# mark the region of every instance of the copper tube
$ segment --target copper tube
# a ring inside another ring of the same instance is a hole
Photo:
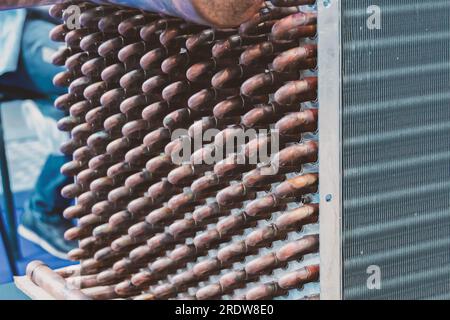
[[[104,41],[111,39],[111,37],[101,32],[96,32],[98,33],[92,33],[81,38],[78,44],[79,47],[86,52],[90,53],[95,54],[99,48],[99,45]],[[70,36],[71,32],[66,35],[66,39]],[[83,29],[86,30],[88,29]]]
[[[289,114],[282,118],[275,124],[275,128],[279,131],[280,135],[284,135],[297,134],[304,132],[313,132],[317,130],[318,113],[318,109],[309,109],[300,112]]]
[[[193,212],[193,218],[199,223],[205,223],[212,220],[217,218],[222,215],[225,215],[229,213],[229,210],[221,207],[215,202],[208,204],[197,209]]]
[[[274,59],[272,63],[273,70],[280,72],[288,72],[288,71],[305,69],[305,67],[313,68],[307,64],[310,59],[316,58],[317,54],[317,46],[312,44],[310,45],[305,45],[288,50],[283,52]]]
[[[60,96],[56,99],[55,98],[54,106],[58,109],[65,111],[68,111],[72,104],[78,102],[77,97],[73,94],[68,93]]]
[[[194,219],[184,219],[182,220],[178,220],[171,224],[168,228],[168,233],[175,239],[182,238],[186,238],[188,234],[189,235],[195,234],[196,230],[197,232],[197,227]]]
[[[273,103],[267,105],[265,104],[255,107],[250,110],[242,116],[242,124],[247,128],[255,128],[264,127],[276,121],[282,117],[284,112],[294,111],[298,110],[297,106],[293,106],[292,108],[286,107],[282,108],[279,104]]]
[[[297,257],[316,251],[319,245],[318,235],[313,235],[311,236],[306,236],[296,241],[289,243],[278,250],[276,257],[279,261],[283,262],[288,261]]]
[[[302,164],[316,162],[318,159],[318,146],[316,142],[312,141],[307,141],[306,143],[293,145],[282,150],[273,156],[272,163],[278,163],[276,164],[287,172],[286,168],[292,168],[293,170]]]
[[[219,296],[227,293],[237,288],[244,286],[246,282],[251,281],[251,277],[250,279],[245,272],[246,271],[233,271],[222,276],[220,279],[218,284],[212,284],[205,287],[199,289],[196,294],[196,298],[200,300],[213,299]]]
[[[102,16],[107,15],[113,11],[113,7],[99,6],[95,6],[91,8],[88,8],[84,11],[80,17],[80,22],[83,27],[92,28],[96,27],[99,21],[102,17]]]
[[[236,215],[231,215],[225,218],[218,222],[216,226],[217,232],[221,235],[227,235],[231,234],[237,230],[235,229],[237,229],[241,228],[246,225],[247,219],[246,215],[241,213]]]
[[[220,181],[219,177],[215,174],[208,174],[193,181],[191,185],[191,189],[196,195],[197,198],[202,197],[207,197],[216,193],[214,192],[219,190],[223,188],[227,185],[225,183]]]
[[[131,16],[135,13],[133,10],[125,9],[123,10],[119,10],[101,18],[98,22],[98,27],[102,32],[107,33],[113,33],[117,32],[117,26],[123,21]]]
[[[48,292],[57,299],[70,300],[90,300],[90,298],[84,294],[79,290],[75,288],[70,287],[68,283],[59,275],[46,266],[43,262],[39,261],[35,261],[27,265],[26,275],[36,284],[41,287]]]
[[[87,209],[85,206],[79,205],[75,205],[77,206],[73,206],[66,208],[63,212],[63,214],[64,218],[68,219],[72,219],[81,217],[86,214],[87,214]]]
[[[252,197],[254,197],[254,194],[250,193],[248,193],[243,183],[239,184],[232,185],[222,190],[217,194],[216,198],[218,203],[225,206],[234,203],[239,203]]]
[[[246,65],[252,65],[261,64],[265,62],[269,62],[273,60],[273,55],[277,52],[284,51],[292,48],[298,44],[293,41],[267,41],[249,47],[242,53],[239,60],[241,64]]]
[[[118,63],[107,66],[101,71],[100,76],[102,80],[108,83],[119,83],[120,79],[126,72],[125,65],[121,63]],[[95,72],[98,73],[98,69],[96,69]],[[103,58],[98,58],[101,59],[105,59]],[[89,75],[92,77],[92,74]]]
[[[232,177],[237,176],[248,170],[254,166],[248,164],[245,160],[245,155],[232,153],[227,156],[224,160],[222,160],[215,164],[214,168],[214,172],[219,178],[224,177]]]
[[[311,36],[315,34],[315,28],[308,29],[308,26],[314,26],[317,21],[317,13],[313,12],[298,12],[280,20],[273,26],[272,31],[272,36],[276,39],[292,39],[298,36]],[[309,30],[314,31],[314,33],[310,32]]]
[[[294,80],[298,78],[297,74],[282,73],[274,72],[268,72],[256,75],[250,78],[243,83],[241,87],[241,93],[246,96],[253,96],[262,95],[266,94],[271,93],[282,85],[284,81]]]
[[[101,71],[112,63],[111,60],[113,59],[109,59],[101,57],[96,57],[94,56],[82,64],[81,69],[82,74],[88,77],[97,78],[101,75]]]
[[[62,19],[65,9],[67,9],[67,7],[71,5],[71,2],[61,2],[63,3],[58,3],[51,6],[49,10],[49,14],[50,16],[58,19]],[[32,5],[31,2],[30,5]],[[36,3],[38,3],[37,1]]]
[[[196,264],[192,269],[195,275],[196,276],[200,278],[206,275],[210,274],[216,270],[220,269],[221,265],[221,262],[217,259],[212,259],[208,260],[205,260]]]
[[[86,100],[75,103],[71,106],[69,112],[70,110],[70,115],[74,117],[83,117],[92,107],[92,105]]]
[[[161,74],[151,77],[142,83],[142,91],[147,94],[151,94],[152,93],[154,94],[158,93],[158,94],[162,93],[162,89],[170,83],[171,77],[168,75],[162,74]]]
[[[58,87],[68,87],[71,82],[75,80],[75,79],[78,75],[70,71],[64,71],[55,75],[53,79],[53,84]],[[74,89],[74,85],[73,83],[71,87],[69,87],[69,91],[74,94],[77,95],[77,93]]]
[[[67,253],[67,255],[68,259],[72,261],[79,261],[81,260],[90,258],[92,256],[92,252],[81,248],[75,248],[71,250]]]
[[[235,65],[237,66],[228,67],[215,74],[212,78],[211,82],[212,86],[219,89],[240,86],[243,81],[249,77],[260,72],[264,71],[264,68],[259,67],[249,67],[241,65]]]
[[[298,288],[305,284],[305,283],[312,282],[317,280],[319,276],[319,265],[314,265],[312,266],[308,266],[299,270],[290,273],[285,275],[278,280],[278,285],[283,289],[289,289]]]
[[[241,242],[236,242],[229,245],[219,250],[217,256],[220,261],[234,261],[245,255],[248,251],[247,247],[244,241],[239,241]]]
[[[275,297],[278,293],[279,295],[279,289],[276,283],[267,283],[253,288],[246,293],[245,298],[247,300],[266,300]]]
[[[209,129],[215,128],[220,125],[219,124],[219,123],[215,117],[204,117],[200,120],[195,121],[188,129],[188,133],[191,139],[199,138],[203,138],[202,137],[203,132]]]
[[[62,47],[52,56],[52,62],[54,65],[61,66],[65,65],[66,62],[71,56],[76,54],[79,49],[80,48],[76,48]]]
[[[217,244],[223,239],[217,230],[211,229],[213,230],[206,231],[200,234],[194,238],[194,244],[197,250],[201,251],[209,249],[213,247]]]
[[[275,94],[275,101],[283,105],[290,105],[295,104],[301,102],[310,101],[314,101],[317,97],[317,77],[307,77],[306,79],[289,82],[280,88]]]
[[[265,169],[260,167],[261,168],[258,168],[248,172],[244,175],[243,174],[242,180],[243,184],[248,188],[256,188],[266,186],[273,183],[282,181],[286,178],[285,177],[284,175],[279,175],[263,174],[261,171]]]
[[[172,210],[172,212],[182,214],[180,213],[185,213],[190,211],[198,205],[204,203],[204,201],[200,199],[196,199],[195,195],[193,194],[191,190],[186,190],[186,191],[180,194],[174,196],[168,201],[167,205],[170,210]]]
[[[79,53],[72,55],[66,59],[64,64],[66,68],[70,71],[74,73],[77,72],[82,71],[81,69],[84,63],[88,61],[90,58],[89,53],[85,52],[79,52]]]
[[[219,102],[229,96],[234,95],[238,93],[238,89],[236,87],[232,88],[219,88],[217,87],[215,88],[204,89],[191,96],[188,101],[188,106],[190,109],[199,113],[209,113],[212,108]]]
[[[270,194],[252,201],[245,206],[245,212],[248,216],[253,217],[264,217],[271,213],[275,212],[281,209],[284,209],[285,205],[277,199],[276,195]]]
[[[75,176],[78,174],[84,169],[85,163],[80,161],[72,161],[63,165],[60,170],[63,175],[68,176]]]
[[[287,180],[276,187],[274,193],[277,197],[282,198],[286,197],[302,195],[308,193],[313,193],[317,190],[318,182],[318,174],[307,174],[301,175],[291,179]]]
[[[292,6],[288,8],[272,7],[269,9],[268,7],[261,9],[258,13],[254,15],[248,20],[241,24],[239,28],[239,34],[251,35],[263,33],[267,33],[267,30],[261,30],[261,26],[264,26],[268,21],[270,25],[275,21],[284,17],[298,12],[299,11],[298,7]]]
[[[268,243],[270,243],[277,239],[278,235],[278,231],[275,226],[276,225],[270,225],[266,227],[261,229],[256,230],[248,235],[245,240],[246,245],[250,247],[260,247],[264,246]]]
[[[285,230],[283,231],[291,230],[295,229],[307,224],[314,223],[318,221],[318,204],[309,204],[304,206],[290,211],[285,213],[278,218],[275,223],[276,227],[280,230]]]
[[[73,276],[79,274],[80,269],[80,265],[69,265],[71,266],[64,267],[55,271],[58,275],[64,278],[69,278],[67,277]]]
[[[199,289],[196,293],[196,297],[199,301],[200,300],[212,299],[221,295],[222,293],[222,289],[220,285],[221,284],[214,284]]]
[[[270,253],[270,254],[263,256],[262,256],[251,261],[245,266],[245,270],[247,274],[252,275],[258,275],[266,273],[276,268],[279,264],[275,253]]]

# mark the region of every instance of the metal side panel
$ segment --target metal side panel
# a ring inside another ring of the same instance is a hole
[[[417,299],[450,298],[450,0],[342,0],[341,4],[342,56],[342,103],[341,107],[342,143],[342,219],[343,299]],[[375,4],[379,9],[380,29],[368,29],[367,20],[378,8],[367,9]]]
[[[320,147],[319,156],[320,184],[319,188],[320,196],[320,250],[321,268],[320,275],[321,299],[328,300],[337,300],[342,298],[341,263],[341,153],[340,147],[341,143],[340,134],[341,79],[340,24],[340,0],[319,0],[318,5],[318,30],[319,38],[318,43],[319,87],[319,139]]]

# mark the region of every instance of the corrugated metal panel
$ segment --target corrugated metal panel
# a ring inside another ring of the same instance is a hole
[[[343,224],[342,228],[344,269],[343,284],[345,299],[405,299],[450,298],[450,2],[435,0],[342,0],[343,101],[342,106]],[[366,10],[371,4],[381,7],[381,30],[369,30],[366,25],[368,14]],[[381,290],[367,288],[367,268],[372,265],[379,266],[381,273]]]

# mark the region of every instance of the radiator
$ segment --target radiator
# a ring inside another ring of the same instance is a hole
[[[450,237],[450,97],[448,89],[450,84],[450,3],[446,1],[417,1],[413,0],[383,1],[342,0],[323,3],[319,11],[319,69],[331,72],[330,77],[318,79],[320,88],[332,88],[320,92],[321,118],[321,214],[322,294],[327,298],[358,299],[436,299],[449,298]],[[379,18],[378,26],[373,19]]]

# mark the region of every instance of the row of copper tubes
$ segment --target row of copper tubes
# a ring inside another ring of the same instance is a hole
[[[318,205],[308,201],[318,188],[318,173],[301,171],[303,165],[316,163],[318,156],[318,143],[312,139],[304,139],[305,134],[317,131],[318,111],[313,107],[317,96],[317,76],[304,76],[316,68],[317,50],[315,42],[317,16],[313,10],[302,12],[299,6],[316,4],[314,0],[268,0],[257,15],[236,29],[219,30],[189,23],[179,19],[117,6],[101,6],[81,2],[80,28],[71,30],[66,23],[55,27],[50,35],[53,40],[67,43],[54,57],[54,63],[67,68],[53,79],[56,85],[68,87],[68,93],[58,98],[54,106],[71,114],[59,122],[59,128],[70,133],[71,139],[60,148],[74,159],[62,167],[62,173],[76,179],[61,191],[66,198],[76,198],[76,204],[63,213],[67,219],[78,219],[78,225],[65,233],[66,239],[79,240],[79,247],[68,254],[72,260],[80,260],[80,265],[54,273],[41,264],[30,265],[29,274],[35,282],[59,298],[124,299],[265,299],[283,296],[310,283],[318,281],[320,267],[314,263],[294,270],[288,268],[291,263],[318,252],[319,240],[316,234],[300,235],[303,226],[318,223]],[[200,160],[223,148],[227,140],[249,128],[270,129],[267,134],[245,142],[240,153],[228,153],[221,162],[207,165]],[[271,132],[278,128],[280,151],[271,158],[280,162],[277,174],[265,175],[261,171],[273,164],[239,164],[236,159],[250,159],[265,144],[270,143]],[[192,155],[190,163],[176,163],[173,157],[186,141],[193,142],[199,129],[217,128],[221,132]],[[65,10],[71,3],[53,5],[50,14],[67,22],[74,17]],[[171,134],[178,128],[190,129],[188,135],[172,141]],[[261,276],[277,274],[272,282],[261,281]],[[240,261],[242,268],[235,268]],[[314,295],[304,299],[318,298]]]

